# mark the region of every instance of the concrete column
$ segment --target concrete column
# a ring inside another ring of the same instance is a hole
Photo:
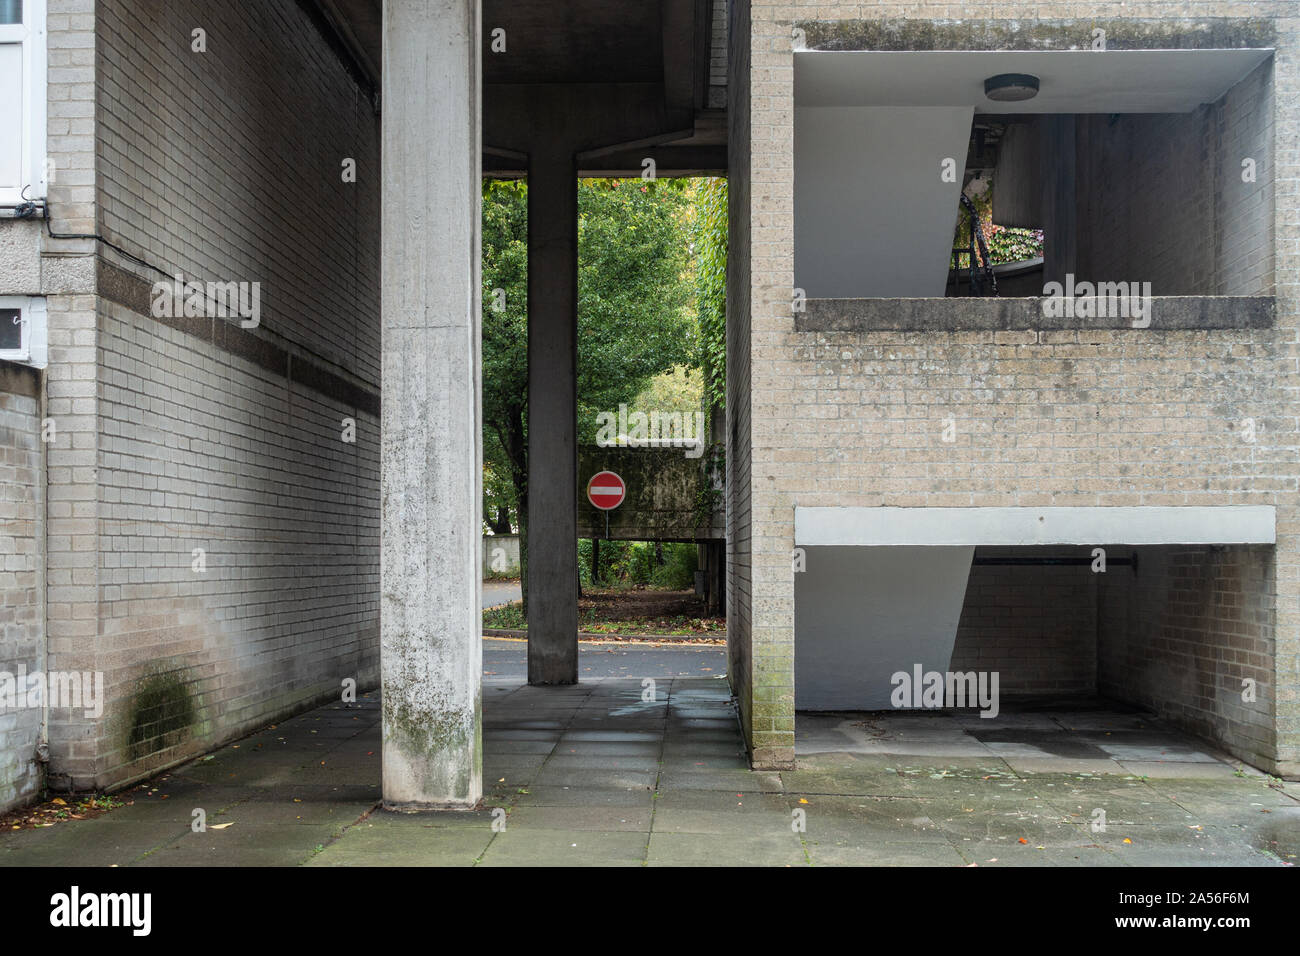
[[[536,150],[530,157],[528,188],[529,201],[528,342],[529,371],[528,604],[528,679],[530,684],[570,684],[578,681],[576,368],[577,268],[577,175],[574,155],[560,146],[547,150]]]
[[[478,0],[384,0],[382,283],[381,661],[383,701],[383,799],[393,808],[468,807],[482,798],[480,557],[481,459],[479,252],[480,244],[480,16]]]

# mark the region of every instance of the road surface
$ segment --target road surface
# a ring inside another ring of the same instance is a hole
[[[637,678],[700,677],[724,677],[726,672],[726,650],[723,646],[681,644],[650,646],[638,643],[594,643],[582,642],[579,646],[579,680],[607,677]],[[522,639],[484,637],[483,646],[484,677],[527,680],[527,646]]]

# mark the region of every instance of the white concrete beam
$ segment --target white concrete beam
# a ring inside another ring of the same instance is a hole
[[[984,507],[962,508],[835,507],[796,507],[795,512],[795,544],[801,546],[848,545],[875,546],[915,545],[920,546],[976,546],[1067,545],[1272,544],[1276,542],[1276,509],[1272,506],[1221,506],[1201,507],[1153,506],[1145,507]]]

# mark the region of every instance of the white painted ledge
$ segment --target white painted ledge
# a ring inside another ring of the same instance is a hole
[[[968,546],[1087,545],[1276,544],[1276,510],[1274,506],[1149,507],[984,507],[958,508],[834,507],[795,507],[795,544],[799,546]]]

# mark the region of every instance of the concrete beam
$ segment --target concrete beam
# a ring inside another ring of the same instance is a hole
[[[577,376],[577,173],[575,155],[557,142],[550,148],[536,148],[530,156],[528,200],[529,227],[528,312],[529,405],[528,572],[528,679],[530,684],[570,684],[578,682],[577,527],[577,444],[576,440]]]
[[[481,459],[479,251],[480,241],[480,21],[478,0],[384,0],[383,135],[381,546],[381,659],[383,706],[383,798],[386,806],[403,809],[475,806],[482,796],[480,559]]]
[[[1086,304],[1081,296],[1071,300],[1075,315],[1044,315],[1046,299],[1040,297],[994,298],[990,297],[807,299],[805,312],[795,315],[795,331],[860,333],[885,330],[938,332],[988,330],[1035,331],[1089,329],[1133,329],[1133,334],[1216,329],[1268,329],[1275,325],[1277,306],[1275,297],[1151,296],[1148,326],[1134,328],[1134,318],[1118,314],[1117,301],[1092,297]]]
[[[1231,505],[1223,506],[1003,507],[795,507],[795,544],[799,546],[988,546],[1071,545],[1272,544],[1277,543],[1276,508],[1271,505]]]

